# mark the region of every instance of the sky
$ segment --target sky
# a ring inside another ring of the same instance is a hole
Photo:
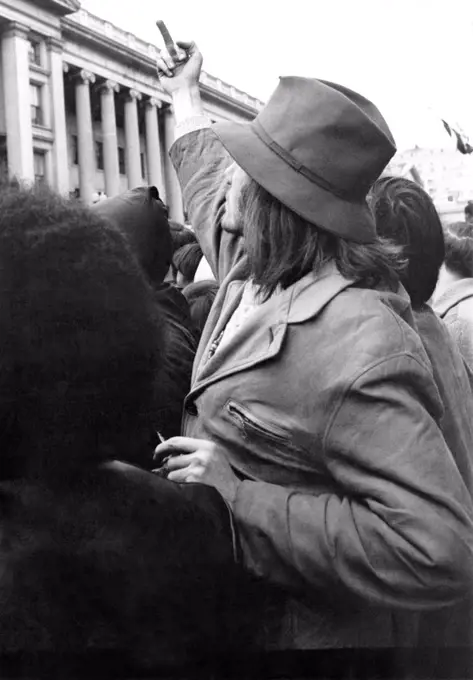
[[[160,47],[164,45],[154,22],[163,18],[175,40],[195,40],[204,56],[204,70],[266,102],[281,75],[296,75],[319,78],[340,83],[358,91],[376,104],[384,115],[394,134],[399,150],[420,146],[455,148],[439,120],[443,116],[452,126],[459,125],[473,141],[473,0],[289,0],[167,0],[82,0],[83,8]]]

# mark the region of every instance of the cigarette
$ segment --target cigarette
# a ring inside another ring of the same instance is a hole
[[[156,433],[161,443],[164,443],[166,440],[159,431],[156,431]]]

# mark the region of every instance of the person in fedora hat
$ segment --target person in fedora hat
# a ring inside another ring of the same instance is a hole
[[[156,452],[158,460],[173,454],[167,463],[170,479],[181,483],[202,482],[216,487],[232,508],[241,543],[243,564],[260,579],[268,604],[260,626],[259,642],[265,649],[374,648],[406,649],[416,644],[419,621],[424,613],[457,602],[471,586],[473,519],[472,500],[439,429],[442,407],[427,356],[415,328],[409,299],[398,279],[403,266],[397,249],[377,237],[374,220],[366,202],[367,192],[395,152],[395,143],[385,119],[371,102],[345,87],[316,79],[284,77],[263,110],[249,123],[222,122],[212,126],[204,111],[198,83],[203,59],[194,43],[180,43],[183,64],[174,61],[164,49],[157,60],[161,86],[172,96],[177,135],[170,154],[181,183],[185,205],[202,248],[220,287],[196,354],[191,390],[185,402],[182,436],[160,445]]]

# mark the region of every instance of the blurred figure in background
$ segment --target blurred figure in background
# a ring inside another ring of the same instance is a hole
[[[400,278],[411,299],[416,325],[432,365],[434,376],[445,409],[440,422],[444,436],[470,492],[473,492],[473,396],[470,381],[470,373],[455,342],[444,323],[440,320],[428,304],[436,287],[445,254],[444,236],[441,222],[433,201],[424,189],[409,179],[398,177],[383,177],[374,184],[371,194],[371,206],[375,216],[378,233],[401,246],[408,265]]]
[[[191,283],[182,290],[183,294],[187,300],[189,305],[191,317],[195,331],[197,342],[199,342],[208,317],[218,290],[218,284],[213,280],[205,280],[197,282]]]
[[[473,223],[456,222],[445,226],[445,259],[440,271],[439,279],[433,299],[433,308],[444,321],[458,345],[465,360],[473,372]]]
[[[194,281],[195,274],[202,259],[203,255],[200,245],[196,242],[187,244],[175,251],[173,258],[173,265],[176,271],[176,284],[178,288],[182,289]]]
[[[166,210],[155,187],[140,187],[95,204],[92,209],[98,214],[107,219],[124,233],[146,277],[153,288],[155,299],[165,320],[166,342],[161,379],[161,388],[156,413],[156,421],[150,436],[155,443],[155,429],[166,438],[179,434],[184,400],[189,390],[193,362],[196,349],[192,323],[187,302],[176,287],[164,281],[172,260],[173,244]],[[151,455],[153,445],[147,449],[148,455],[142,464],[147,467],[153,467]]]
[[[465,207],[464,211],[465,217],[465,222],[469,223],[473,223],[473,200],[470,200]]]

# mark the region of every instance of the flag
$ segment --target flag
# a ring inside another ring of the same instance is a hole
[[[469,143],[467,138],[459,132],[450,126],[445,120],[441,119],[446,131],[451,137],[455,135],[456,141],[456,147],[458,151],[463,154],[469,154],[473,153],[473,147]]]

